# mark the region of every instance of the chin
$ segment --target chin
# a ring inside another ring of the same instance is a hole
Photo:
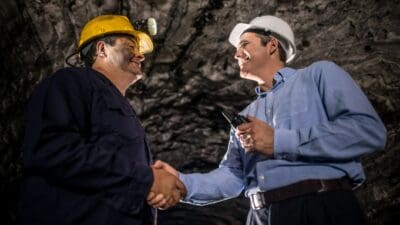
[[[240,77],[243,78],[248,79],[250,75],[250,73],[245,71],[240,71]]]
[[[134,77],[142,78],[141,77],[143,76],[143,72],[141,70],[137,71],[139,70],[132,70],[128,72]]]
[[[138,81],[138,80],[142,79],[143,76],[142,73],[138,74],[137,72],[136,74],[132,74],[134,75],[132,76],[134,81]]]
[[[241,78],[253,81],[258,82],[258,80],[259,80],[257,76],[248,72],[244,72],[242,71],[241,70],[240,75]]]

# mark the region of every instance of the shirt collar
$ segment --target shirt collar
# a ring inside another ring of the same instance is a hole
[[[288,67],[284,67],[282,68],[275,73],[273,80],[274,78],[275,82],[273,86],[270,90],[263,92],[262,91],[260,87],[258,85],[255,89],[256,94],[260,97],[265,97],[267,94],[269,92],[279,85],[280,84],[284,82],[295,74],[296,70],[292,68]]]

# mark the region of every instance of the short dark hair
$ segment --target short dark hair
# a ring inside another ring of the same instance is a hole
[[[92,41],[85,46],[84,46],[80,52],[80,56],[86,67],[91,67],[93,64],[96,58],[96,46],[99,41],[103,41],[107,44],[113,46],[114,46],[117,39],[123,37],[134,39],[137,41],[137,38],[133,36],[126,34],[110,34],[112,35],[103,36]]]
[[[246,30],[242,33],[250,32],[255,33],[260,39],[262,45],[265,46],[271,39],[271,35],[272,37],[274,36],[272,32],[257,28],[251,28]],[[287,56],[285,51],[282,46],[282,45],[278,40],[278,48],[280,59],[285,65],[287,57]]]

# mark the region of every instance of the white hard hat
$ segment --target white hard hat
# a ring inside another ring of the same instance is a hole
[[[278,17],[266,15],[267,16],[262,16],[254,18],[250,23],[238,23],[233,29],[230,34],[229,38],[229,42],[236,47],[238,47],[240,41],[240,37],[243,33],[245,31],[252,28],[260,29],[271,32],[271,36],[277,38],[280,43],[285,51],[287,56],[286,63],[292,61],[295,56],[296,52],[296,47],[294,41],[294,35],[292,30],[288,23]]]

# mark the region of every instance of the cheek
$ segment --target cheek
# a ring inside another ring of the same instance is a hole
[[[131,50],[127,49],[123,49],[122,52],[123,58],[126,60],[130,61],[134,56],[134,55]]]
[[[117,65],[121,65],[122,61],[123,61],[123,57],[121,53],[117,51],[109,55],[109,61],[113,64]]]
[[[253,51],[251,55],[252,58],[254,62],[259,63],[264,63],[267,58],[267,54],[266,56],[265,52],[261,51]]]

